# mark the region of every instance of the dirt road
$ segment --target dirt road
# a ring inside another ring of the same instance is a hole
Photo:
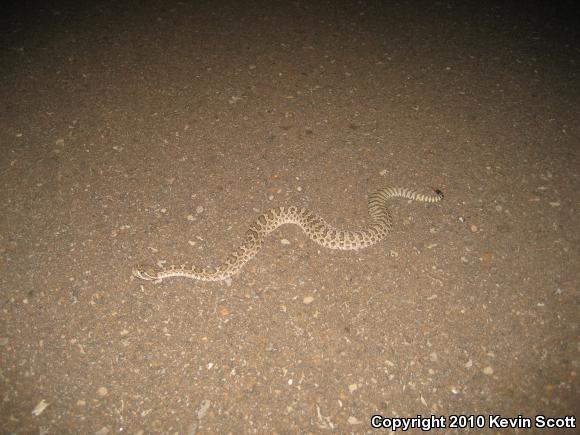
[[[371,430],[371,417],[444,416],[447,433],[464,433],[449,427],[452,414],[489,417],[577,416],[579,412],[580,116],[579,43],[567,2],[543,8],[530,1],[520,10],[514,2],[241,2],[71,2],[11,7],[4,15],[0,70],[0,310],[0,433],[39,434],[363,433]],[[217,264],[237,245],[256,216],[266,208],[291,204],[310,208],[341,229],[365,225],[367,195],[377,188],[392,185],[445,192],[445,202],[432,205],[393,200],[394,231],[385,242],[359,252],[324,251],[293,226],[281,228],[231,283],[207,283],[177,279],[156,284],[132,278],[135,263]]]

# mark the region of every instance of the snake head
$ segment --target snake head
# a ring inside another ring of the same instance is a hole
[[[157,283],[163,280],[157,276],[157,274],[152,267],[141,265],[136,265],[132,270],[132,275],[138,278],[149,281],[153,281]]]

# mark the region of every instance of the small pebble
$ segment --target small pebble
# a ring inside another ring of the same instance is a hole
[[[199,205],[201,206],[197,206],[196,209],[196,213],[199,214],[203,212],[204,210],[203,206]]]
[[[487,375],[492,375],[494,372],[493,368],[490,366],[488,366],[483,369],[483,373]]]
[[[481,261],[485,263],[490,263],[493,259],[493,253],[489,252],[484,252],[481,257]]]
[[[33,415],[35,416],[39,416],[49,405],[43,398],[36,406],[32,412]]]
[[[309,305],[307,304],[311,304],[314,300],[314,297],[310,296],[307,296],[303,298],[303,303]]]
[[[108,389],[105,387],[101,387],[97,390],[97,394],[102,397],[107,395],[108,393]]]
[[[211,401],[206,399],[200,403],[200,405],[197,410],[197,418],[200,420],[205,417],[211,405]]]

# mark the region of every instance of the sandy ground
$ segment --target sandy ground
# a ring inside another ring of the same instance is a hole
[[[2,16],[0,107],[0,310],[0,433],[39,434],[365,433],[374,414],[390,417],[443,416],[448,426],[439,433],[465,433],[450,426],[453,414],[515,416],[579,416],[580,112],[580,50],[572,17],[528,3],[460,1],[380,3],[372,2],[225,2],[151,2],[75,2],[11,7]],[[444,190],[445,202],[433,205],[393,200],[394,231],[385,242],[357,253],[320,249],[295,227],[287,226],[271,235],[260,254],[229,284],[175,279],[156,284],[131,277],[135,263],[187,263],[216,265],[235,247],[258,214],[269,207],[293,204],[311,208],[342,229],[365,225],[367,195],[376,188],[391,185]]]

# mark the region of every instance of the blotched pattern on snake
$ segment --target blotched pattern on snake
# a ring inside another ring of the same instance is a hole
[[[344,250],[356,250],[365,248],[375,244],[383,239],[392,229],[392,218],[386,206],[389,199],[399,197],[421,202],[434,203],[443,200],[443,192],[435,190],[435,195],[426,195],[407,188],[395,187],[388,187],[376,191],[370,195],[368,201],[369,225],[362,229],[354,231],[342,230],[332,227],[322,218],[306,208],[299,208],[294,206],[273,208],[260,215],[250,227],[241,245],[229,255],[225,261],[217,267],[177,266],[171,266],[155,271],[143,266],[136,266],[132,272],[134,276],[146,280],[158,282],[164,279],[172,277],[184,277],[204,281],[219,281],[224,280],[238,273],[245,264],[255,257],[261,248],[267,235],[286,223],[298,225],[308,237],[320,245],[331,249]]]

